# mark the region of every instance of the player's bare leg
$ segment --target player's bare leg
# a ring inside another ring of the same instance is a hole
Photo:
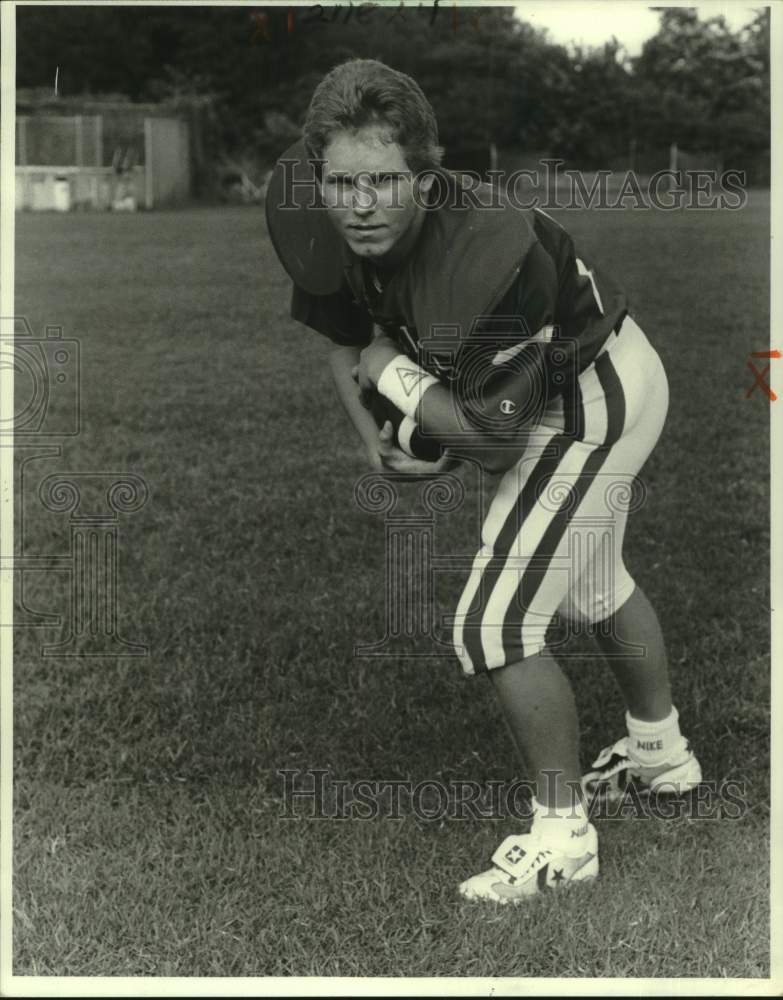
[[[664,719],[671,713],[672,703],[665,644],[657,615],[645,594],[637,584],[632,594],[617,612],[595,634],[595,639],[617,681],[629,712],[636,719],[652,722]],[[639,656],[639,647],[643,648],[644,654]]]
[[[544,652],[489,672],[512,736],[526,767],[528,775],[537,785],[532,826],[529,833],[512,834],[503,841],[492,856],[492,866],[462,883],[459,891],[465,898],[500,903],[519,902],[545,888],[555,888],[595,878],[599,869],[596,829],[589,823],[581,794],[578,748],[578,726],[573,693],[569,682],[549,653]]]
[[[578,792],[581,775],[578,750],[578,723],[574,698],[570,683],[550,653],[544,651],[523,660],[489,672],[513,740],[527,770],[527,776],[537,784],[537,801],[547,807],[571,807]]]
[[[640,792],[684,794],[696,786],[702,778],[699,763],[679,727],[679,716],[672,702],[665,645],[657,615],[643,591],[636,585],[630,597],[593,635],[616,679],[626,704],[627,735],[603,750],[583,779],[583,785],[588,794],[617,798],[624,794],[629,781],[634,782]]]

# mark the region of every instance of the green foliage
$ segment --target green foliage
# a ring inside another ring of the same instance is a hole
[[[728,165],[735,166],[732,161],[769,148],[770,111],[769,94],[769,10],[760,11],[749,25],[737,33],[731,31],[721,15],[701,22],[695,10],[687,8],[663,8],[659,32],[646,43],[635,67],[637,95],[641,107],[657,106],[655,114],[649,116],[648,138],[654,143],[679,142],[694,149],[712,149],[720,152]]]
[[[269,115],[287,119],[289,132],[300,125],[314,87],[331,65],[351,57],[379,58],[417,78],[435,106],[451,166],[487,166],[488,144],[549,150],[575,167],[596,168],[633,147],[665,149],[673,140],[692,149],[719,153],[727,166],[740,167],[763,156],[769,147],[769,11],[760,11],[750,26],[733,33],[721,16],[701,21],[695,9],[662,7],[660,28],[636,60],[629,59],[616,38],[597,49],[568,51],[514,16],[513,7],[427,7],[367,4],[335,7],[20,7],[18,11],[18,82],[21,87],[51,86],[57,65],[63,94],[113,91],[127,94],[132,100],[157,99],[186,91],[212,97],[225,150],[253,150],[264,159],[279,153],[280,128],[269,127]]]
[[[609,159],[618,152],[633,134],[631,116],[634,78],[628,65],[624,61],[624,50],[614,38],[600,49],[583,49],[577,46],[570,60],[570,73],[565,74],[559,95],[559,115],[549,132],[552,153],[570,163],[588,169],[605,167]]]

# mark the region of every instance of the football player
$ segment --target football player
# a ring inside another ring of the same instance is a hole
[[[460,884],[462,896],[503,904],[519,901],[541,890],[593,878],[599,873],[597,835],[588,815],[586,796],[620,794],[630,780],[644,794],[685,793],[701,781],[700,765],[682,734],[671,696],[664,643],[655,611],[624,565],[621,544],[637,475],[659,438],[668,408],[668,383],[659,356],[628,311],[624,290],[580,255],[566,230],[540,210],[522,211],[497,190],[443,170],[434,111],[414,79],[374,60],[351,60],[333,69],[316,88],[306,118],[303,140],[281,159],[267,195],[267,220],[278,255],[293,280],[292,316],[335,342],[329,359],[338,394],[362,439],[373,468],[406,473],[437,472],[453,461],[478,463],[488,475],[499,476],[473,566],[456,610],[453,645],[466,673],[489,675],[518,752],[536,786],[530,831],[507,837],[493,854],[490,867]],[[577,715],[571,686],[546,644],[547,629],[555,614],[590,625],[626,703],[626,735],[602,752],[587,775],[580,775]],[[378,392],[427,437],[448,445],[436,464],[410,457],[389,421],[380,430],[366,404]]]

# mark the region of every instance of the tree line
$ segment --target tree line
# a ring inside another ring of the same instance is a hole
[[[691,151],[710,151],[728,167],[748,170],[752,183],[768,181],[770,114],[768,10],[760,10],[748,26],[733,32],[721,16],[702,20],[692,8],[659,8],[659,29],[633,59],[615,38],[598,48],[566,48],[518,18],[510,7],[370,3],[304,7],[17,7],[17,86],[27,88],[52,87],[56,72],[62,95],[113,93],[138,101],[196,102],[209,111],[215,142],[225,152],[271,158],[297,133],[314,87],[331,65],[354,56],[378,58],[415,77],[435,107],[450,167],[486,165],[489,148],[543,151],[578,169],[597,169],[622,159],[628,167],[675,142]]]

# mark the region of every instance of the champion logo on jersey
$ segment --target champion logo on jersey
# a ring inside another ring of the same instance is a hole
[[[510,399],[504,399],[500,404],[500,408],[501,412],[505,415],[511,415],[516,411],[517,407],[516,403]]]

